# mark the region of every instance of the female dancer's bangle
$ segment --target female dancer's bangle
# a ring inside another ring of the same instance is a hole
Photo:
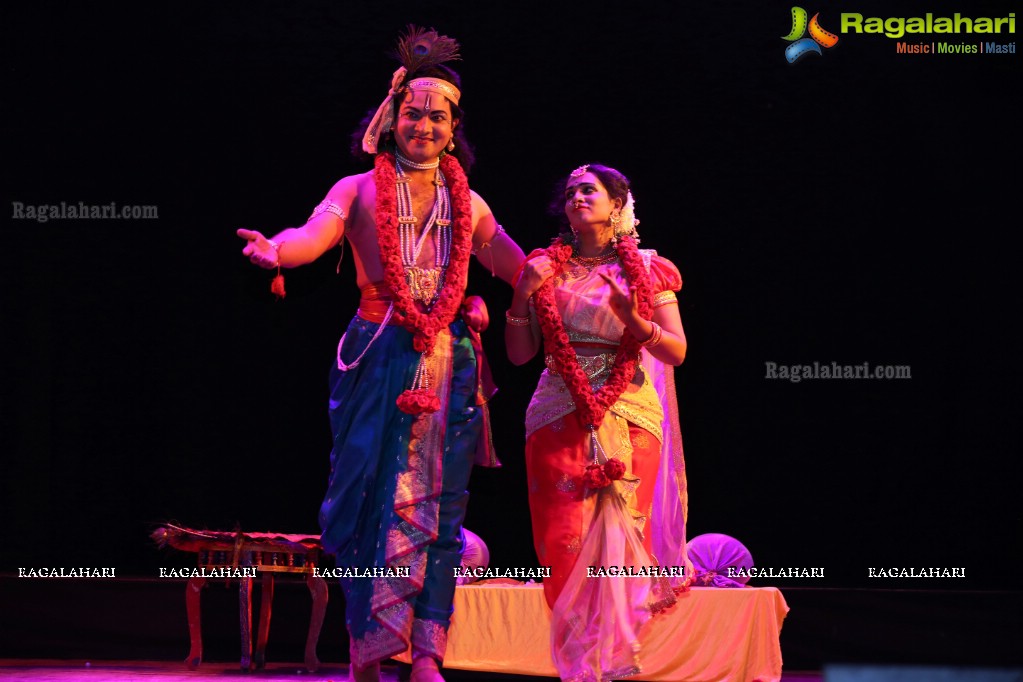
[[[530,326],[530,316],[520,317],[512,315],[510,311],[506,311],[506,320],[509,325],[516,326]]]
[[[662,328],[655,322],[651,321],[652,329],[650,336],[645,340],[640,342],[640,345],[647,348],[652,348],[660,343],[662,336]]]

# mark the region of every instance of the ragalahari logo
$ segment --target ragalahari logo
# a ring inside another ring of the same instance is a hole
[[[785,49],[786,59],[791,65],[810,52],[822,55],[821,47],[830,48],[835,46],[838,42],[838,36],[827,31],[821,27],[818,21],[819,13],[807,21],[807,13],[802,7],[792,7],[792,29],[788,35],[781,38],[792,43]],[[805,32],[809,32],[809,37],[804,37]]]

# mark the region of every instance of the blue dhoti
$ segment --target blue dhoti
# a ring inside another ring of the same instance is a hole
[[[477,389],[477,355],[465,324],[459,319],[437,337],[435,350],[424,360],[442,404],[438,412],[412,416],[397,409],[396,398],[411,385],[422,355],[412,348],[412,335],[401,326],[384,326],[356,316],[349,326],[339,352],[344,361],[351,364],[380,332],[356,367],[331,372],[330,416],[334,437],[329,485],[320,513],[323,546],[336,555],[336,567],[378,572],[405,573],[409,576],[342,578],[353,663],[361,667],[406,651],[410,642],[415,650],[442,659],[462,546],[461,530],[468,498],[467,485],[485,420]]]

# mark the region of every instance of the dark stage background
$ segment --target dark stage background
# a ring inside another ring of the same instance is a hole
[[[675,260],[685,281],[680,301],[690,352],[677,377],[690,487],[690,535],[721,531],[745,542],[759,567],[824,567],[825,579],[761,581],[780,586],[1014,590],[1020,558],[1018,276],[1020,55],[899,55],[887,37],[843,34],[838,46],[790,65],[784,60],[790,3],[477,4],[441,2],[251,2],[6,8],[4,203],[156,205],[158,220],[4,220],[4,395],[1,571],[44,566],[116,566],[118,576],[155,576],[160,566],[185,566],[192,559],[153,547],[147,535],[157,523],[313,533],[328,470],[327,371],[357,300],[350,253],[335,275],[338,251],[288,275],[289,298],[277,303],[269,293],[270,274],[247,264],[233,230],[244,225],[270,233],[302,222],[338,177],[368,169],[348,154],[349,135],[367,109],[378,106],[395,65],[386,55],[407,22],[434,27],[462,42],[465,128],[479,155],[470,182],[527,252],[553,235],[545,210],[555,180],[584,162],[607,162],[632,178],[644,244]],[[469,288],[487,298],[494,324],[484,337],[500,392],[492,404],[503,469],[474,471],[467,525],[488,543],[494,566],[534,566],[522,454],[524,410],[542,366],[510,367],[500,339],[511,290],[474,264]],[[862,3],[803,5],[837,33],[842,10],[882,17],[948,13],[1000,17],[1015,9],[1011,3]],[[812,364],[910,365],[911,380],[766,381],[765,363]],[[966,579],[870,580],[868,567],[965,567]]]

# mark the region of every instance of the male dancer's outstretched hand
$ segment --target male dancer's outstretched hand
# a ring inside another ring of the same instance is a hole
[[[238,229],[237,235],[248,242],[242,251],[242,255],[248,257],[252,263],[265,269],[272,269],[278,266],[278,254],[273,245],[259,232],[254,230]]]

